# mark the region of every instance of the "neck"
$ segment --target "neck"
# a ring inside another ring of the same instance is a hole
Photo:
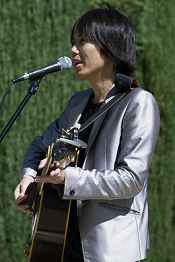
[[[91,83],[91,86],[94,92],[94,96],[92,100],[93,103],[103,102],[104,101],[106,96],[113,85],[114,83],[114,81],[107,79],[109,80],[99,82],[97,83]]]

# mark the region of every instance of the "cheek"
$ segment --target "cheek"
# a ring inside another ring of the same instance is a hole
[[[96,66],[99,67],[103,66],[105,63],[104,64],[104,59],[100,53],[100,51],[93,45],[87,45],[89,46],[84,46],[84,49],[82,51],[82,56],[83,54],[86,61],[86,65]]]

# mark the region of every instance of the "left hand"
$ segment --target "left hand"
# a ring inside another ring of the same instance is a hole
[[[60,166],[60,162],[56,161],[50,165],[50,173],[49,173],[45,176],[37,176],[35,179],[35,181],[36,183],[41,182],[57,184],[64,184],[65,180],[65,168],[63,169],[58,166]],[[39,165],[38,168],[39,169],[43,169],[47,161],[47,158],[41,160]]]

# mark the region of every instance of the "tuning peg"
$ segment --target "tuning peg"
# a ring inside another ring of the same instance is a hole
[[[27,250],[24,250],[23,253],[23,257],[28,257],[29,253]]]
[[[66,166],[68,166],[70,162],[70,160],[69,156],[67,157],[66,158]]]
[[[75,154],[71,154],[70,157],[71,158],[70,161],[73,162],[75,161]]]
[[[62,168],[65,168],[66,166],[65,160],[63,159],[60,164],[61,169]]]
[[[27,249],[28,248],[30,247],[30,241],[25,241],[25,245]]]

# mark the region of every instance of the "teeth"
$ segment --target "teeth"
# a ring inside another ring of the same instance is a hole
[[[77,62],[77,60],[74,64],[75,67],[76,65],[81,63],[82,62]]]

